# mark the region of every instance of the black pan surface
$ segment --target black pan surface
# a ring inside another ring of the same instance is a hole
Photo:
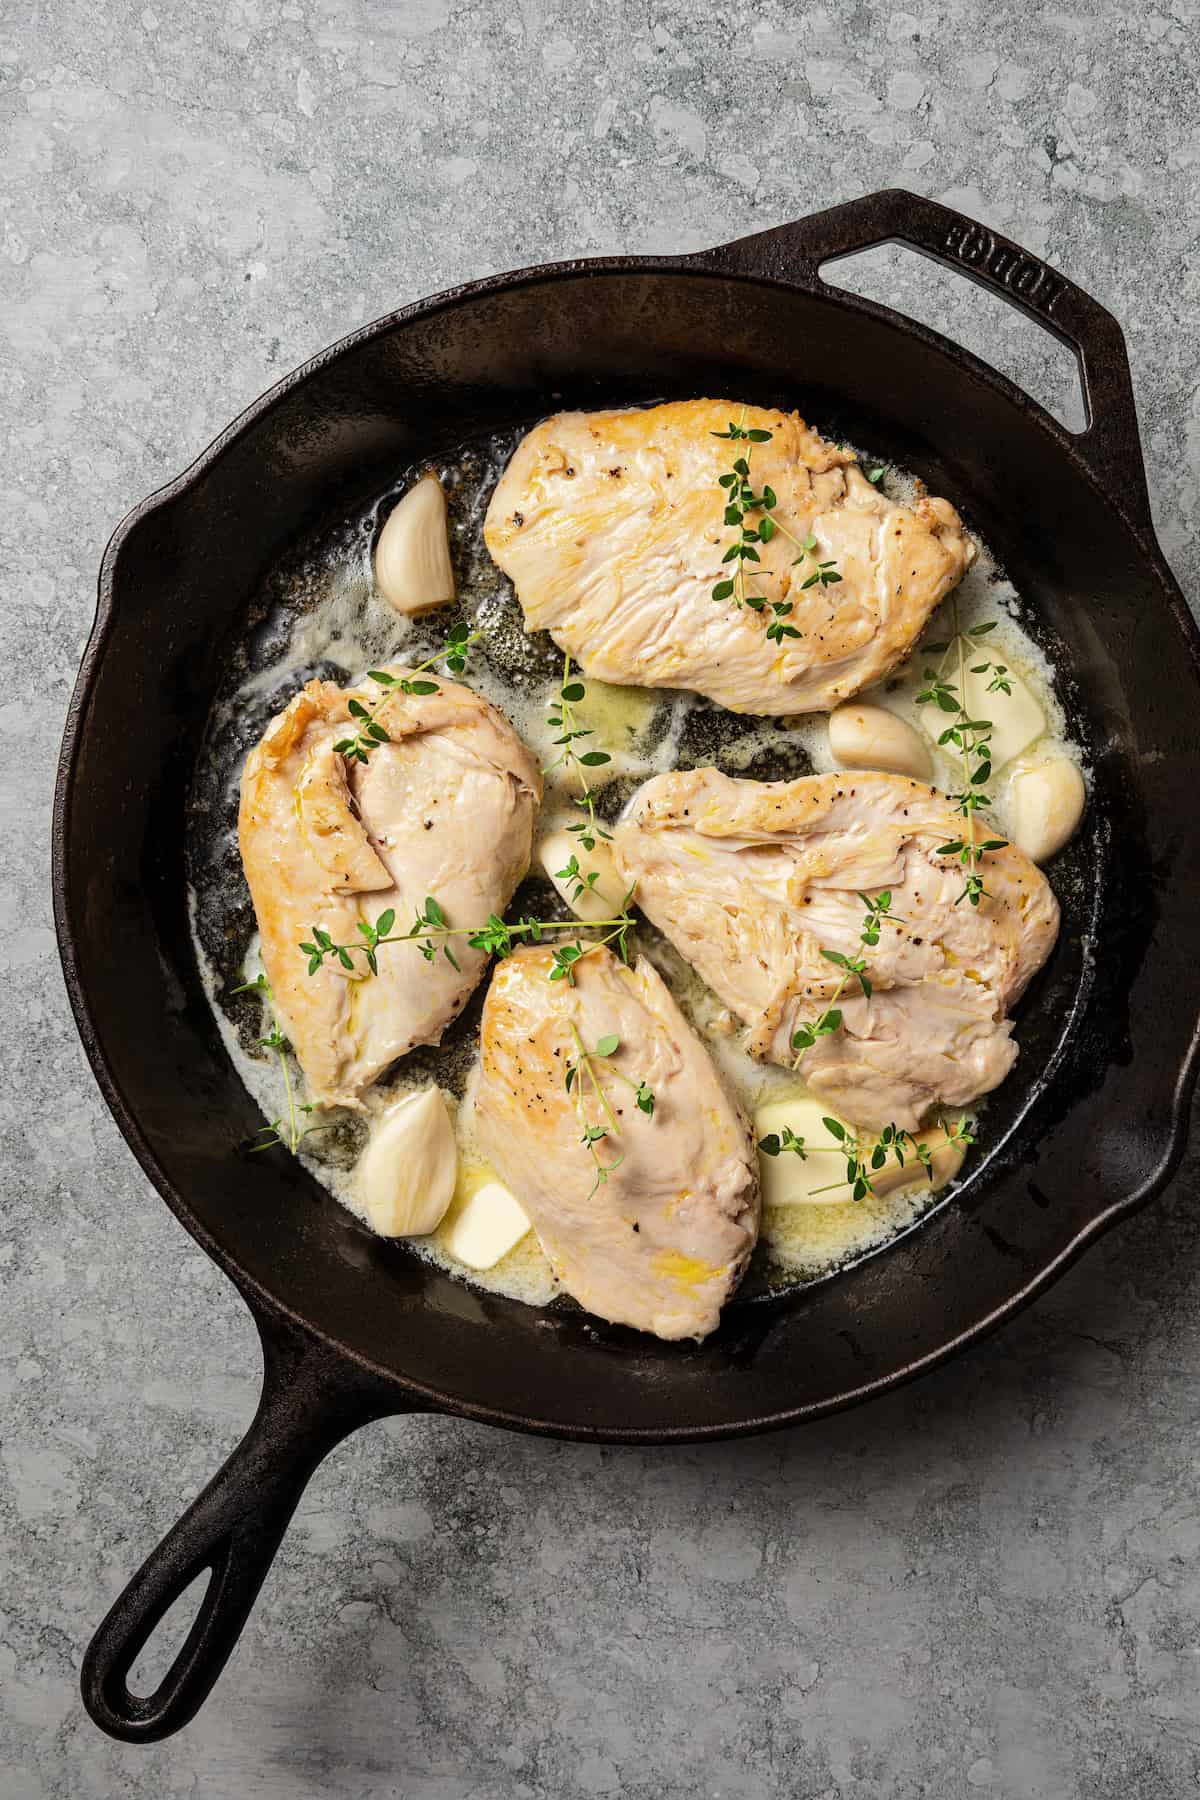
[[[184,476],[137,509],[116,532],[102,565],[99,609],[68,721],[55,806],[55,901],[66,979],[84,1043],[119,1126],[166,1201],[247,1297],[263,1332],[268,1371],[262,1408],[243,1445],[118,1600],[88,1654],[83,1687],[91,1714],[114,1735],[149,1739],[179,1728],[202,1701],[234,1641],[309,1472],[333,1443],[368,1417],[408,1409],[446,1410],[519,1429],[622,1441],[686,1440],[769,1429],[849,1405],[915,1374],[993,1327],[1050,1282],[1095,1235],[1161,1188],[1179,1155],[1195,1068],[1197,1010],[1187,927],[1200,865],[1200,843],[1186,825],[1194,771],[1200,641],[1153,537],[1124,348],[1117,325],[1092,299],[1015,246],[928,200],[887,192],[700,256],[560,265],[480,282],[379,321],[316,359],[258,401]],[[1053,876],[1066,910],[1056,955],[1021,1011],[1022,1072],[989,1111],[987,1143],[955,1197],[881,1254],[821,1285],[735,1303],[704,1346],[665,1345],[566,1310],[542,1312],[472,1290],[368,1234],[289,1159],[244,1155],[259,1119],[221,1045],[194,964],[185,905],[185,818],[196,748],[242,623],[269,570],[320,521],[349,513],[411,462],[568,405],[587,407],[709,392],[786,405],[919,475],[953,500],[1001,559],[1068,680],[1067,705],[1091,755],[1096,787],[1085,833]],[[820,263],[889,239],[903,241],[992,286],[1078,350],[1092,423],[1075,436],[986,366],[927,331],[820,281]],[[170,1601],[205,1567],[215,1574],[189,1639],[155,1696],[139,1701],[125,1684],[130,1663]]]

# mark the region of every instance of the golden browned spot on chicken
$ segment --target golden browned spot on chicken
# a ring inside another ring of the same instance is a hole
[[[934,606],[956,585],[975,552],[949,502],[920,495],[911,506],[896,505],[862,476],[852,455],[819,437],[798,415],[721,400],[696,400],[634,410],[559,414],[540,423],[520,444],[493,495],[485,525],[487,548],[515,585],[530,628],[546,629],[593,676],[615,683],[694,689],[736,711],[775,714],[820,710],[880,679],[908,653]],[[710,598],[731,538],[719,477],[746,446],[715,438],[732,420],[773,434],[750,452],[753,486],[775,490],[777,533],[747,568],[752,592],[793,606],[787,622],[801,634],[778,645],[765,637],[769,615]],[[840,581],[801,586],[817,561],[794,567],[798,546],[812,534],[818,559],[834,564]]]

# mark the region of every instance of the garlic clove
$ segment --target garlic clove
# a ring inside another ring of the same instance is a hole
[[[453,1221],[445,1237],[445,1249],[466,1266],[479,1270],[491,1269],[530,1231],[530,1221],[509,1189],[498,1181],[487,1181],[470,1195]]]
[[[945,1185],[958,1174],[965,1158],[967,1146],[961,1142],[951,1140],[943,1128],[935,1127],[917,1134],[918,1140],[928,1146],[931,1153],[931,1177],[922,1173],[922,1179],[928,1180],[935,1191]],[[875,1184],[878,1193],[910,1184],[909,1170],[912,1162],[907,1162],[903,1171],[891,1164],[887,1172],[891,1179],[886,1188],[876,1179]]]
[[[619,912],[626,889],[617,870],[610,845],[606,840],[597,838],[591,851],[584,849],[577,834],[564,828],[548,833],[538,844],[537,855],[547,876],[563,900],[582,921],[593,921],[611,918]],[[569,866],[573,855],[580,873],[580,878],[566,878],[560,873]]]
[[[838,707],[830,714],[828,726],[830,750],[840,768],[879,770],[928,781],[933,770],[928,745],[908,722],[886,708],[866,704],[850,703]]]
[[[404,1098],[386,1112],[373,1131],[354,1173],[354,1182],[369,1223],[381,1236],[396,1237],[424,1235],[436,1229],[447,1211],[454,1192],[457,1175],[457,1151],[452,1123],[440,1088],[432,1087]]]
[[[983,674],[976,674],[967,669],[964,684],[965,703],[970,719],[991,721],[989,750],[993,766],[999,768],[1012,760],[1046,731],[1046,719],[1043,710],[1025,682],[1008,666],[1003,677],[1010,687],[1011,693],[987,691],[993,676],[990,666]],[[985,659],[989,664],[1003,660],[1002,652],[988,654]]]
[[[1046,862],[1069,841],[1080,823],[1086,802],[1086,789],[1079,767],[1067,757],[1058,757],[1014,774],[1010,782],[1007,810],[1012,841],[1036,864]]]
[[[398,612],[408,615],[420,614],[454,600],[455,584],[449,548],[445,494],[437,477],[431,473],[422,477],[401,499],[389,515],[377,541],[374,559],[375,579],[380,592]]]
[[[837,1116],[808,1095],[796,1095],[768,1101],[757,1109],[754,1120],[756,1141],[789,1127],[810,1149],[805,1160],[793,1151],[781,1151],[776,1157],[759,1152],[763,1204],[768,1207],[816,1204],[841,1205],[851,1201],[851,1187],[839,1178],[844,1174],[844,1159],[830,1152],[837,1148],[822,1119]],[[938,1189],[956,1175],[965,1157],[965,1146],[951,1141],[940,1126],[917,1133],[917,1140],[930,1148],[932,1163],[932,1188]],[[875,1195],[882,1197],[913,1185],[930,1185],[930,1177],[917,1157],[906,1149],[903,1167],[892,1156],[881,1170],[870,1172]]]

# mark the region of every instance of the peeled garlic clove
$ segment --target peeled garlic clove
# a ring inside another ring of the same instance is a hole
[[[454,1220],[445,1238],[445,1247],[455,1258],[469,1267],[479,1270],[492,1268],[530,1231],[530,1221],[509,1189],[497,1181],[487,1181],[469,1197]]]
[[[885,708],[865,704],[849,703],[834,709],[828,724],[830,749],[840,768],[885,771],[927,781],[933,771],[928,746],[914,728],[896,714]]]
[[[1002,654],[989,652],[985,658],[989,666],[981,675],[967,670],[964,683],[965,704],[972,720],[990,720],[989,752],[993,766],[999,768],[1013,759],[1044,733],[1046,726],[1045,714],[1025,682],[1007,665],[1003,677],[1012,692],[989,692],[989,685],[994,677],[994,662],[1003,660]]]
[[[440,1088],[431,1087],[398,1102],[386,1112],[374,1130],[355,1170],[355,1183],[370,1225],[382,1235],[390,1237],[425,1235],[438,1227],[453,1197],[457,1175],[457,1152],[453,1128]]]
[[[1086,801],[1086,789],[1080,770],[1070,758],[1060,757],[1015,774],[1011,780],[1007,810],[1012,841],[1035,863],[1044,863],[1067,843],[1079,825]]]
[[[909,1146],[905,1147],[905,1162],[902,1167],[892,1158],[881,1171],[872,1172],[871,1180],[877,1195],[883,1195],[911,1185],[930,1183],[936,1191],[957,1175],[965,1157],[966,1145],[950,1139],[942,1128],[938,1127],[916,1133],[916,1141],[929,1149],[931,1156],[931,1168],[928,1172]]]
[[[549,833],[539,842],[537,854],[546,874],[563,900],[582,921],[595,921],[614,917],[620,910],[626,887],[617,871],[610,845],[605,839],[596,838],[593,849],[585,850],[579,840],[579,834],[563,828]],[[573,856],[580,873],[578,877],[566,877],[561,872],[569,867]],[[588,883],[594,873],[596,881]]]
[[[446,500],[438,477],[427,473],[407,492],[393,509],[380,533],[374,556],[375,579],[380,592],[398,612],[408,615],[420,614],[454,600],[455,584],[449,549]]]

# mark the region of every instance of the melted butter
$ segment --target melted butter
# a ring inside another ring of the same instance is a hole
[[[918,1186],[892,1192],[886,1196],[841,1204],[794,1205],[765,1208],[761,1228],[764,1239],[770,1244],[774,1263],[784,1276],[812,1279],[867,1252],[905,1228],[931,1204],[928,1186]]]
[[[478,1068],[477,1062],[468,1081],[466,1093],[456,1110],[455,1126],[459,1152],[458,1174],[452,1203],[438,1230],[423,1240],[414,1240],[414,1246],[423,1256],[457,1274],[464,1274],[463,1266],[446,1247],[450,1232],[467,1201],[488,1182],[504,1180],[484,1152],[475,1130],[473,1101]],[[489,1270],[471,1270],[468,1277],[478,1286],[535,1305],[546,1305],[559,1290],[559,1285],[536,1235],[532,1230]]]
[[[656,1271],[672,1282],[683,1292],[702,1285],[720,1273],[719,1269],[707,1264],[703,1261],[680,1252],[669,1251],[659,1253],[654,1259],[653,1265]]]
[[[214,712],[215,733],[247,716],[262,724],[313,674],[350,684],[387,661],[417,663],[438,647],[451,612],[416,620],[399,617],[374,589],[370,550],[377,521],[399,497],[395,488],[310,552],[279,602],[280,636],[274,654],[228,685]],[[512,443],[499,443],[442,471],[451,501],[457,560],[470,563],[460,587],[463,614],[484,636],[463,679],[502,709],[547,769],[560,754],[545,715],[562,682],[561,654],[546,654],[532,679],[519,612],[503,592],[478,537],[482,513]],[[466,1271],[445,1248],[448,1229],[472,1193],[497,1175],[475,1139],[471,1098],[478,1053],[464,1085],[441,1078],[441,1057],[461,1071],[466,1045],[441,1053],[417,1053],[422,1073],[401,1064],[364,1096],[360,1134],[402,1094],[428,1086],[432,1067],[455,1119],[460,1164],[454,1198],[442,1226],[427,1238],[409,1240],[415,1252],[479,1287],[542,1306],[562,1290],[533,1231],[489,1271]],[[763,1216],[761,1243],[779,1281],[811,1280],[868,1252],[907,1226],[931,1203],[929,1189],[921,1184],[871,1201],[769,1207]],[[587,774],[598,793],[606,782],[641,780],[677,766],[696,716],[703,727],[712,710],[689,693],[642,690],[588,679],[586,696],[575,708],[579,723],[594,733],[587,746],[605,750],[613,760]],[[1050,662],[1020,625],[1018,597],[983,549],[956,592],[961,627],[995,618],[998,627],[979,643],[987,661],[1003,660],[1026,683],[1045,716],[1045,730],[990,785],[1002,829],[1011,775],[1058,754],[1083,762],[1067,735]],[[644,931],[634,936],[630,949],[652,958],[748,1115],[767,1100],[807,1093],[793,1072],[758,1062],[744,1050],[745,1033],[667,941]],[[685,766],[715,759],[726,772],[769,779],[834,768],[823,714],[784,719],[739,720],[714,757],[688,743]],[[277,1061],[243,1041],[226,1010],[229,982],[218,978],[204,951],[191,895],[197,959],[226,1049],[266,1120],[284,1111],[284,1088]],[[919,645],[904,667],[857,699],[894,710],[928,738],[945,724],[914,700],[928,658]],[[330,1154],[327,1139],[316,1133],[300,1146],[300,1160],[339,1202],[361,1218],[351,1156]],[[561,770],[550,770],[540,832],[579,816],[572,803],[578,785]],[[710,1279],[712,1270],[678,1254],[668,1274],[683,1284]],[[933,743],[935,784],[957,788],[959,768]],[[951,604],[946,601],[930,621],[925,641],[946,640],[951,632]],[[230,802],[240,775],[241,755],[219,769]],[[247,934],[243,980],[260,972],[256,937]],[[292,1060],[298,1105],[306,1102],[303,1080]],[[888,490],[903,499],[903,481],[889,471]]]
[[[583,723],[595,730],[604,747],[616,752],[632,750],[665,704],[661,693],[641,688],[620,686],[589,678],[585,699],[578,703],[578,712]]]
[[[581,751],[603,751],[611,760],[586,769],[587,784],[596,793],[620,777],[634,777],[643,780],[672,767],[672,726],[682,698],[637,688],[624,688],[587,678],[585,698],[572,706],[577,728],[590,734],[575,745]],[[555,740],[562,733],[549,723],[549,709],[558,703],[561,672],[541,692],[537,706],[525,708],[523,736],[541,762],[545,778],[547,804],[567,808],[581,788],[580,771],[562,761],[562,748]],[[656,723],[662,726],[653,749],[646,749]]]
[[[470,1278],[477,1284],[533,1305],[545,1305],[560,1289],[535,1233],[531,1230],[489,1270],[471,1270]],[[492,1164],[480,1156],[469,1133],[460,1131],[458,1179],[450,1207],[437,1231],[420,1243],[425,1254],[454,1272],[461,1272],[462,1268],[447,1247],[452,1228],[470,1198],[489,1182],[503,1180]]]

